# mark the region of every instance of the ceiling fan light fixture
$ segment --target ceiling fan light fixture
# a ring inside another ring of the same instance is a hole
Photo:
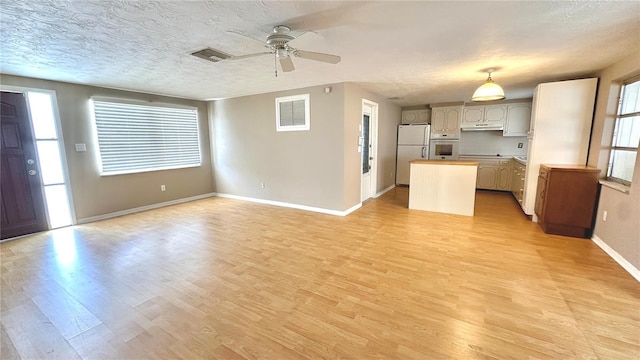
[[[488,77],[487,81],[476,90],[472,96],[471,101],[485,101],[500,100],[505,99],[504,91],[501,86],[493,82],[490,71]]]

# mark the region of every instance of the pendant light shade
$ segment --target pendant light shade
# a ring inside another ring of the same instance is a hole
[[[487,81],[476,90],[472,96],[471,101],[483,101],[500,100],[505,98],[504,90],[498,84],[494,83],[491,77],[491,71],[487,74],[489,74]]]

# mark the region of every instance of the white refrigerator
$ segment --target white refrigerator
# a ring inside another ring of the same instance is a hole
[[[408,125],[400,125],[398,129],[397,165],[396,174],[396,184],[401,185],[408,185],[410,177],[410,161],[417,159],[428,159],[429,153],[430,125],[422,124],[410,124]]]

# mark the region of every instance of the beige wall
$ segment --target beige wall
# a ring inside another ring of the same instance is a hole
[[[217,192],[228,194],[314,207],[336,211],[345,211],[360,203],[360,153],[356,150],[362,111],[362,98],[379,103],[379,117],[378,180],[376,192],[394,184],[397,125],[400,121],[400,108],[385,99],[367,92],[352,84],[342,83],[214,101],[210,103],[211,127],[214,151],[214,180]],[[310,93],[311,130],[298,132],[275,132],[275,97]],[[330,85],[333,91],[326,95],[323,90]]]
[[[0,75],[0,83],[4,86],[23,87],[37,89],[54,90],[56,94],[64,141],[75,212],[78,220],[136,208],[210,193],[214,191],[211,172],[210,144],[208,126],[207,106],[205,102],[88,86],[5,75]],[[102,96],[176,104],[197,107],[199,120],[202,166],[197,168],[158,171],[114,176],[100,176],[95,159],[98,148],[93,136],[93,129],[88,100],[93,96]],[[86,143],[87,152],[75,152],[75,143]],[[166,185],[166,192],[160,192],[160,184]]]
[[[594,234],[601,239],[622,256],[637,269],[640,269],[640,156],[637,156],[632,185],[628,194],[603,186],[602,185]],[[600,78],[588,164],[601,168],[602,176],[606,175],[607,166],[615,116],[617,108],[617,98],[621,82],[640,72],[640,52],[635,52],[634,54],[605,69],[598,75]],[[608,212],[608,217],[606,222],[602,220],[604,210]]]
[[[215,101],[210,103],[211,111],[211,128],[214,152],[213,160],[214,166],[213,174],[217,192],[222,193],[340,211],[344,211],[342,182],[343,176],[343,111],[344,84],[334,84],[330,94],[323,93],[324,86],[319,86]],[[310,131],[276,132],[275,98],[298,94],[310,94]],[[261,188],[261,182],[266,186]]]

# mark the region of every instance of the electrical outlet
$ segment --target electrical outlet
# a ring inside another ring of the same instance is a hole
[[[265,183],[263,182],[262,181],[260,185],[263,190],[265,187]]]
[[[162,192],[166,191],[166,188],[164,184],[162,186],[161,184],[161,188],[160,186]]]
[[[518,148],[523,148],[523,143],[518,143],[518,147],[517,145]]]
[[[605,221],[606,223],[607,219],[608,213],[605,209],[605,211],[603,211],[603,221]]]

